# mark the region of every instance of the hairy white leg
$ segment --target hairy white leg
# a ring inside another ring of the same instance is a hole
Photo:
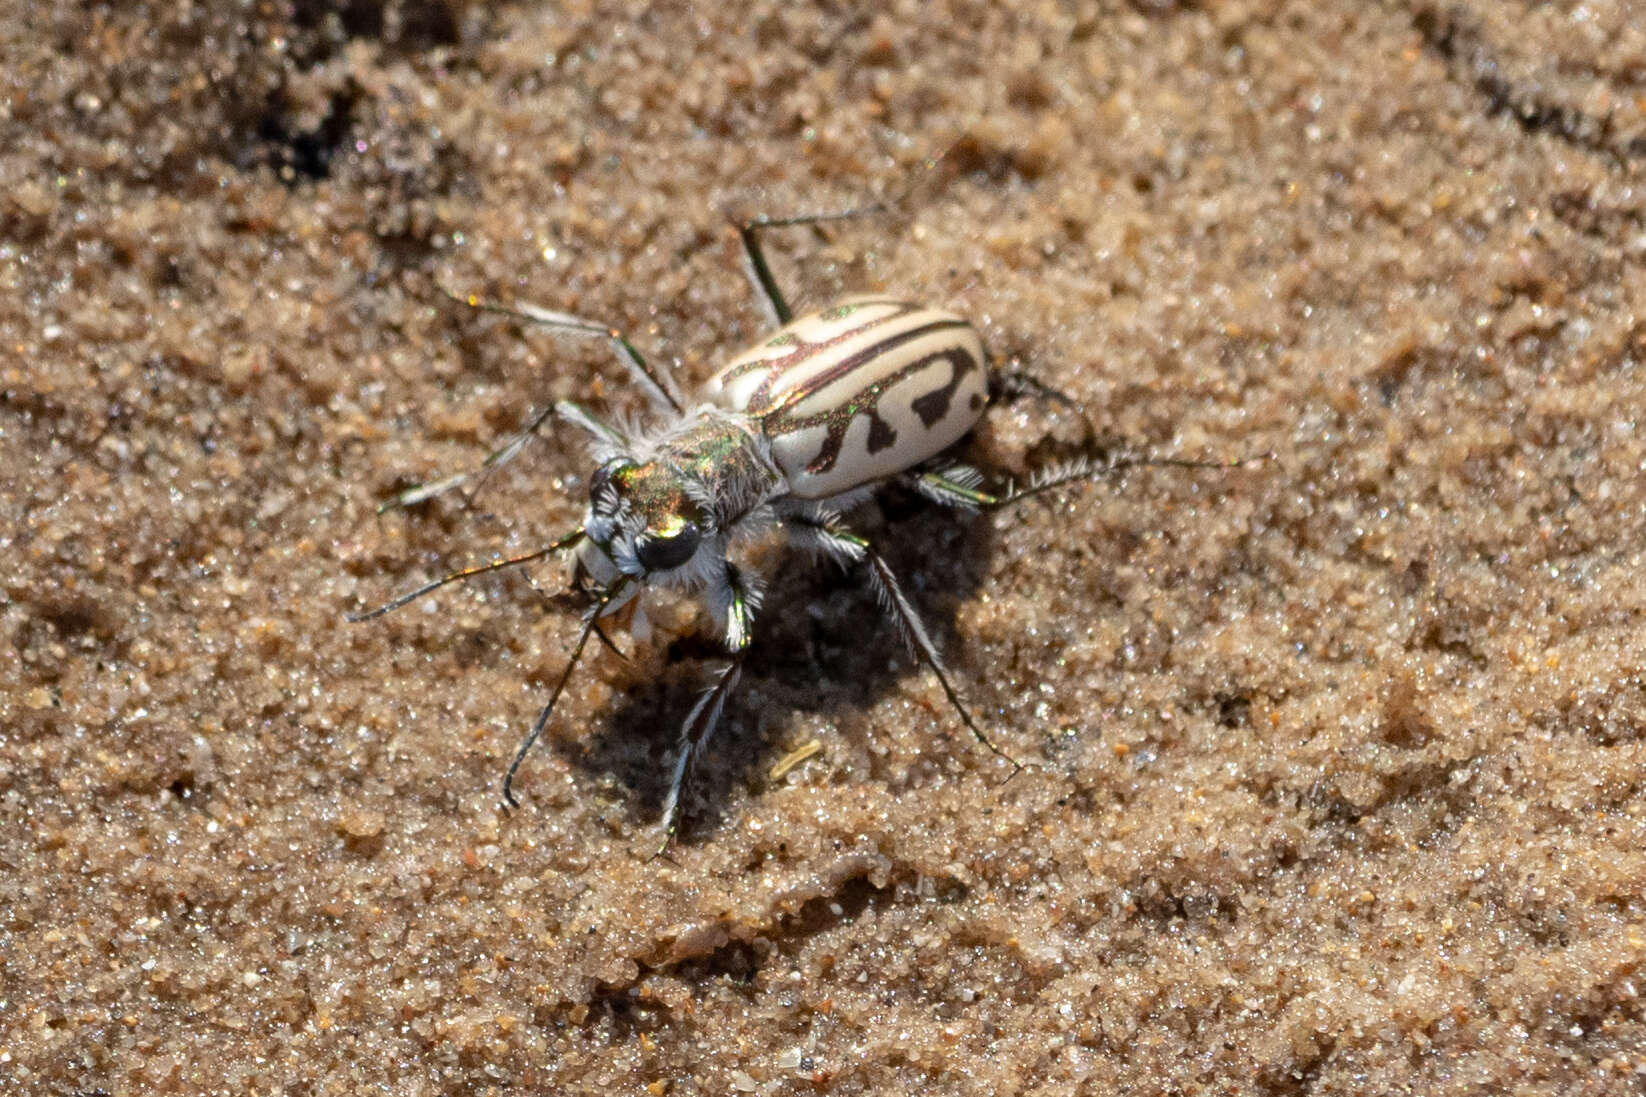
[[[682,793],[696,757],[711,736],[720,719],[726,701],[737,685],[744,657],[752,638],[752,620],[761,600],[759,585],[735,565],[728,562],[720,579],[704,596],[720,626],[731,661],[722,667],[688,714],[681,727],[678,752],[662,812],[664,835],[658,854],[665,851],[677,832],[682,811]]]

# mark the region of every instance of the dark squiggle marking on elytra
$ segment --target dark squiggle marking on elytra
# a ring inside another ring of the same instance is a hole
[[[895,444],[897,437],[897,431],[879,415],[877,410],[871,408],[868,413],[870,417],[870,430],[865,444],[869,453],[876,454]]]
[[[927,364],[947,355],[952,368],[950,380],[945,385],[911,401],[910,407],[921,420],[924,427],[929,430],[949,414],[956,393],[965,376],[977,368],[977,362],[965,351],[937,352],[921,361]],[[865,411],[871,417],[870,432],[865,444],[869,453],[878,453],[894,444],[897,437],[896,430],[882,419],[876,407]],[[974,392],[971,403],[972,410],[978,410],[984,401]]]
[[[951,358],[951,363],[954,367],[950,381],[946,385],[913,400],[910,406],[928,430],[950,413],[954,397],[965,375],[977,366],[968,353]]]
[[[766,420],[767,434],[772,437],[823,425],[827,433],[817,455],[806,467],[807,472],[816,475],[830,472],[838,461],[851,421],[861,414],[870,418],[869,452],[875,453],[896,443],[896,431],[879,413],[878,402],[887,390],[940,360],[947,360],[953,368],[953,379],[944,389],[952,389],[966,373],[980,367],[969,351],[946,348],[911,362],[889,376],[866,386],[850,399],[829,410],[806,416],[794,416],[788,407],[780,409]]]

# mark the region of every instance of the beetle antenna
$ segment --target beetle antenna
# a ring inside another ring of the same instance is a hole
[[[598,631],[597,622],[605,610],[627,587],[631,580],[625,575],[604,592],[601,598],[585,612],[585,617],[572,653],[547,703],[541,711],[528,734],[518,749],[506,772],[503,784],[503,798],[508,808],[518,808],[519,803],[512,793],[512,782],[519,767],[546,727],[551,715],[573,672],[591,635]]]
[[[374,619],[404,606],[444,586],[482,574],[536,561],[573,546],[583,539],[585,531],[580,527],[546,547],[523,555],[497,560],[453,572],[370,610],[346,615],[348,622],[356,623]]]

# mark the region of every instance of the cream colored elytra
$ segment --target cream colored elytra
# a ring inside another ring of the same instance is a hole
[[[862,296],[795,319],[767,339],[732,359],[706,384],[705,395],[721,407],[756,419],[791,495],[805,499],[827,499],[914,468],[952,446],[979,421],[988,399],[983,347],[974,328],[959,315],[880,297]]]

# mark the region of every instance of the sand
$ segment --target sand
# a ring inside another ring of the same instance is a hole
[[[11,4],[0,15],[0,1086],[0,1092],[97,1094],[1620,1094],[1646,1091],[1646,643],[1646,365],[1646,23],[1637,4],[926,3],[860,16],[840,5],[356,3]],[[501,773],[564,666],[578,624],[558,565],[484,577],[363,625],[343,618],[453,568],[539,547],[578,523],[590,466],[573,431],[556,430],[464,499],[374,513],[409,484],[473,468],[536,410],[570,397],[623,417],[644,407],[600,343],[568,341],[453,304],[442,289],[572,311],[620,325],[688,385],[767,328],[739,265],[733,219],[883,203],[887,214],[770,238],[778,275],[804,303],[875,289],[972,316],[996,358],[1076,400],[998,405],[961,451],[1000,483],[1083,451],[1259,461],[1230,470],[1141,467],[1002,512],[968,517],[892,489],[851,516],[903,576],[978,718],[1022,773],[971,740],[856,576],[773,551],[754,656],[688,795],[684,832],[653,860],[675,731],[713,659],[690,604],[658,604],[652,638],[587,655],[504,812]]]

